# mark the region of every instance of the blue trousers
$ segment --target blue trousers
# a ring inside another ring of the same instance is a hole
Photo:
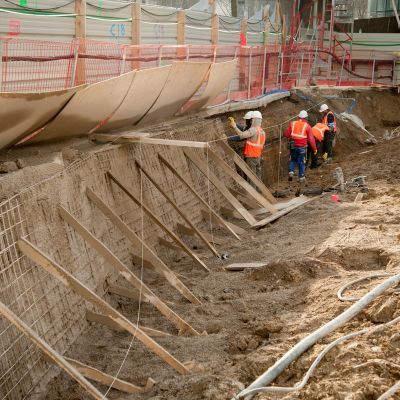
[[[296,168],[296,166],[298,166],[299,172],[299,178],[304,177],[305,175],[305,163],[306,157],[307,147],[293,147],[290,151],[290,156],[289,171],[294,173]]]

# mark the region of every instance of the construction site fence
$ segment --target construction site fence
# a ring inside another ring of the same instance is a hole
[[[335,53],[302,44],[253,46],[209,45],[123,45],[113,43],[77,39],[67,42],[45,41],[0,37],[0,92],[39,92],[60,90],[84,84],[91,84],[118,76],[133,70],[159,67],[178,61],[203,62],[221,62],[238,59],[237,69],[229,86],[217,101],[251,99],[276,90],[289,90],[293,87],[314,84],[326,84],[340,86],[371,85],[375,84],[394,85],[400,84],[400,59],[390,52],[378,51],[355,50],[350,53],[345,51]]]

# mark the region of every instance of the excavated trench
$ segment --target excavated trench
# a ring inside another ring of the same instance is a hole
[[[239,241],[203,216],[199,203],[182,184],[160,163],[158,153],[163,154],[215,210],[227,207],[226,200],[184,154],[182,149],[139,145],[97,147],[83,139],[58,145],[29,147],[1,154],[4,159],[24,159],[27,168],[0,179],[0,186],[6,196],[26,188],[19,195],[2,203],[2,213],[8,217],[10,250],[1,262],[14,265],[18,257],[15,239],[24,236],[130,320],[141,324],[171,334],[154,339],[182,363],[191,361],[191,375],[181,376],[135,339],[131,346],[131,335],[87,320],[87,311],[97,311],[94,307],[27,259],[3,279],[13,288],[3,292],[3,301],[23,310],[32,305],[26,319],[35,329],[55,350],[114,376],[122,365],[119,378],[144,387],[149,376],[158,382],[147,394],[126,394],[112,388],[106,396],[111,399],[229,399],[267,369],[299,340],[340,313],[348,306],[335,298],[338,288],[358,277],[378,272],[396,273],[400,247],[397,217],[399,210],[399,138],[383,141],[374,146],[365,145],[366,136],[353,124],[339,121],[340,134],[335,151],[335,162],[307,172],[308,186],[325,188],[335,185],[334,170],[340,165],[346,179],[365,174],[369,191],[361,203],[353,203],[358,191],[354,188],[339,194],[341,202],[332,202],[329,194],[317,199],[258,231],[252,230],[244,220],[229,217],[229,221],[244,230]],[[305,89],[286,100],[279,101],[262,110],[268,138],[264,164],[264,180],[273,191],[286,191],[291,198],[297,189],[297,183],[287,183],[287,150],[279,123],[329,96],[347,97],[328,101],[336,112],[345,111],[355,101],[354,113],[362,118],[367,129],[380,141],[389,125],[398,119],[399,96],[382,91],[346,91]],[[395,325],[385,333],[348,342],[329,353],[303,391],[280,397],[287,399],[375,399],[398,379],[395,368],[369,367],[354,369],[358,365],[377,358],[393,364],[399,363]],[[12,355],[2,359],[2,368],[21,378],[20,393],[32,399],[87,399],[87,393],[56,367],[50,368],[26,339],[20,339],[20,357]],[[64,207],[164,301],[173,310],[200,333],[208,333],[200,336],[178,335],[178,329],[150,303],[109,293],[109,285],[116,285],[139,294],[73,227],[60,217],[59,205]],[[199,239],[187,234],[179,235],[212,272],[207,273],[182,251],[159,245],[159,237],[166,239],[165,233],[116,185],[105,177],[110,170],[167,225],[174,229],[183,220],[148,179],[141,176],[135,161],[140,163],[200,230],[218,238],[217,250],[225,259],[217,259]],[[143,238],[145,242],[202,303],[192,305],[156,271],[140,266],[141,247],[134,246],[99,210],[87,196],[87,187],[98,194],[131,229]],[[166,138],[203,141],[216,139],[229,132],[223,115],[220,122],[217,118],[181,120],[163,124],[150,129]],[[326,343],[345,333],[400,315],[396,293],[389,292],[379,298],[363,313],[326,339]],[[276,381],[280,385],[290,386],[299,381],[325,343],[318,343],[285,371]],[[223,267],[232,263],[265,261],[266,267],[240,272],[226,272]],[[236,188],[235,184],[208,159],[210,169],[229,187]],[[57,175],[44,181],[62,158],[70,164]],[[352,288],[351,294],[363,294],[380,279]],[[11,387],[14,381],[5,376],[3,389]],[[35,186],[26,189],[27,179],[37,181]],[[108,386],[95,383],[104,394]],[[14,340],[12,336],[1,341],[6,345]],[[51,172],[43,168],[44,162],[53,167]],[[244,205],[251,210],[254,206],[250,201]],[[260,400],[274,397],[259,395]]]

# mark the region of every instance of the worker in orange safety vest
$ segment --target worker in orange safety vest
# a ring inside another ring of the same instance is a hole
[[[331,161],[333,157],[333,143],[337,130],[336,119],[334,114],[329,108],[327,104],[322,104],[319,111],[323,113],[322,124],[329,126],[329,131],[326,132],[324,136],[323,149],[323,159],[326,160]]]
[[[253,111],[251,115],[252,119],[251,127],[249,129],[242,131],[238,128],[233,118],[230,118],[230,126],[236,131],[237,135],[231,136],[228,137],[228,141],[234,142],[239,141],[245,141],[243,152],[243,156],[246,163],[249,167],[260,180],[262,179],[261,163],[262,159],[262,155],[266,139],[266,135],[261,126],[262,116],[259,111]],[[254,187],[256,186],[251,182],[249,182]]]
[[[330,128],[326,125],[321,123],[317,123],[313,128],[312,126],[312,132],[315,139],[315,143],[317,148],[317,154],[315,154],[312,150],[311,146],[308,146],[307,151],[307,166],[311,158],[310,170],[311,169],[316,168],[321,164],[318,164],[318,153],[321,154],[322,150],[325,133],[325,132],[330,130]]]

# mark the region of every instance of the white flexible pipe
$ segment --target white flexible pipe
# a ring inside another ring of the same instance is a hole
[[[360,299],[357,297],[345,297],[343,296],[343,292],[349,288],[351,286],[357,283],[361,282],[365,280],[369,280],[375,278],[386,277],[390,275],[386,273],[382,273],[380,274],[376,274],[360,278],[359,278],[348,283],[340,288],[337,293],[339,300],[344,301],[356,301]]]
[[[400,275],[396,275],[391,277],[376,287],[364,296],[358,301],[337,317],[321,327],[317,330],[302,340],[282,357],[271,367],[248,387],[235,396],[232,400],[246,397],[251,390],[267,386],[272,382],[294,361],[302,354],[317,342],[335,330],[342,326],[358,314],[369,304],[376,298],[392,286],[398,284],[400,281]]]
[[[346,335],[339,338],[332,342],[321,352],[319,354],[312,364],[307,372],[301,381],[292,387],[282,387],[272,386],[249,390],[246,394],[246,396],[253,395],[263,392],[274,392],[287,393],[300,390],[305,386],[312,375],[315,369],[324,357],[332,348],[336,346],[342,342],[354,337],[367,333],[371,334],[372,333],[383,330],[388,327],[397,323],[400,322],[400,317],[398,317],[393,320],[387,323],[377,326],[379,327],[366,328],[362,330],[352,333]]]
[[[396,392],[400,390],[400,382],[398,382],[394,385],[379,397],[378,400],[389,400]]]

